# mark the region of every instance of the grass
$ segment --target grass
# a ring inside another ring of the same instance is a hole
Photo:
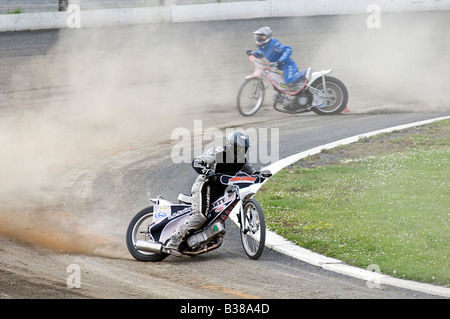
[[[23,10],[20,8],[15,8],[17,9],[10,10],[6,13],[8,14],[19,14],[23,13]]]
[[[264,208],[267,226],[272,230],[299,245],[316,252],[339,259],[349,264],[364,268],[372,264],[378,265],[383,273],[399,278],[450,286],[450,274],[448,256],[450,249],[449,222],[450,210],[450,119],[437,123],[365,139],[351,145],[336,148],[302,160],[276,174],[275,179],[266,183],[256,196]]]

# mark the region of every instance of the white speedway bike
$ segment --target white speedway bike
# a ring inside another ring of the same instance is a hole
[[[205,223],[200,229],[187,234],[178,248],[183,255],[194,256],[209,252],[221,246],[225,233],[225,222],[232,210],[236,208],[242,244],[247,256],[252,259],[259,259],[264,249],[266,233],[265,221],[263,211],[259,203],[252,197],[256,192],[263,181],[271,176],[270,171],[263,171],[259,174],[253,175],[238,173],[233,176],[224,174],[219,177],[222,184],[228,185],[223,195],[213,201]],[[136,259],[140,261],[160,261],[166,258],[169,254],[165,247],[172,234],[185,219],[189,217],[191,210],[191,197],[181,193],[178,198],[181,203],[175,204],[160,197],[150,200],[155,204],[142,210],[136,214],[129,224],[126,236],[126,241],[129,252]]]

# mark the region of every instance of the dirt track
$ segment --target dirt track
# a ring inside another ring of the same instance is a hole
[[[385,82],[368,90],[362,80],[373,81],[375,73],[355,78],[356,68],[368,62],[363,59],[350,62],[343,55],[363,47],[345,41],[360,33],[368,38],[367,29],[350,27],[349,20],[358,23],[357,19],[328,18],[289,19],[193,24],[85,30],[70,30],[4,34],[0,35],[0,64],[4,70],[1,79],[1,141],[10,151],[1,161],[2,167],[12,168],[1,172],[2,184],[0,188],[1,218],[0,298],[413,298],[430,296],[388,287],[369,289],[364,282],[327,272],[267,250],[259,261],[253,262],[246,258],[231,227],[224,247],[210,254],[191,259],[170,259],[158,264],[144,264],[131,260],[123,243],[127,223],[136,212],[147,205],[148,194],[167,194],[170,199],[180,190],[188,189],[194,175],[188,164],[174,165],[170,157],[172,132],[177,126],[192,130],[194,120],[203,119],[203,129],[233,127],[280,128],[280,158],[340,138],[384,127],[438,116],[450,110],[442,102],[447,97],[434,95],[433,103],[425,104],[417,92],[408,85],[400,88],[403,94],[393,95]],[[250,32],[262,24],[270,24],[283,40],[297,48],[298,58],[306,64],[332,66],[335,74],[349,86],[351,116],[322,117],[312,114],[291,117],[276,113],[268,107],[253,118],[240,118],[234,108],[234,98],[243,75],[252,71],[243,52],[252,46]],[[67,289],[68,267],[73,263],[81,268],[81,289]],[[394,30],[399,34],[408,29],[408,15],[402,17]],[[443,13],[424,18],[435,23],[438,30],[443,22]],[[449,68],[448,61],[436,54],[437,65],[444,69]],[[392,40],[378,33],[375,37],[392,45]],[[301,27],[302,32],[287,31],[294,24]],[[423,61],[417,51],[414,62]],[[439,42],[439,49],[449,44]]]

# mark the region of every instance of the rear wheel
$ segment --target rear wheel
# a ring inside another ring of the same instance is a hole
[[[311,109],[316,113],[320,115],[328,115],[339,114],[346,108],[348,100],[348,94],[347,90],[345,86],[341,81],[336,78],[332,77],[325,77],[326,92],[324,91],[322,78],[317,79],[311,86],[323,92],[323,96],[316,96],[316,94],[313,90],[312,92],[314,96],[314,101],[315,103],[317,98],[321,100],[321,105]]]
[[[148,230],[148,225],[152,224],[154,220],[153,217],[153,205],[144,209],[137,213],[131,221],[129,225],[127,230],[126,239],[127,247],[130,253],[136,260],[148,262],[149,261],[160,261],[166,258],[169,254],[159,254],[143,251],[136,249],[136,244],[137,240],[148,240],[147,236]]]
[[[263,251],[265,245],[266,231],[265,221],[263,211],[259,203],[254,199],[250,199],[244,203],[243,207],[244,211],[244,221],[240,221],[244,224],[243,230],[241,230],[241,240],[245,251],[248,257],[255,260],[259,258]]]
[[[241,86],[238,92],[237,99],[237,108],[239,112],[242,116],[250,116],[255,114],[259,110],[263,103],[265,94],[265,89],[264,84],[261,79],[257,78],[251,78],[245,80]]]

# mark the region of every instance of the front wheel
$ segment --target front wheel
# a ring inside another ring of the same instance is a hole
[[[136,214],[129,224],[126,235],[126,241],[127,247],[130,253],[136,260],[148,262],[151,261],[160,261],[166,258],[169,254],[159,254],[143,251],[136,249],[136,244],[137,240],[146,240],[148,239],[146,235],[148,232],[148,225],[152,224],[154,220],[153,217],[153,206],[145,208]]]
[[[263,251],[265,245],[266,231],[265,221],[263,211],[259,203],[254,199],[250,199],[244,203],[243,207],[244,211],[244,221],[240,222],[244,224],[241,228],[241,239],[243,247],[246,253],[249,258],[254,260],[258,259],[261,255]]]
[[[240,88],[238,92],[237,99],[237,108],[239,112],[242,116],[250,116],[255,114],[259,110],[263,103],[265,94],[265,89],[264,84],[261,79],[257,78],[249,78],[244,81]]]
[[[348,92],[345,86],[341,81],[336,78],[332,77],[325,77],[325,82],[326,90],[324,90],[322,76],[312,84],[312,88],[313,87],[322,92],[321,96],[316,96],[316,92],[312,91],[315,100],[317,99],[321,100],[321,105],[311,109],[316,113],[320,115],[329,115],[338,114],[342,112],[346,107],[348,100]]]

